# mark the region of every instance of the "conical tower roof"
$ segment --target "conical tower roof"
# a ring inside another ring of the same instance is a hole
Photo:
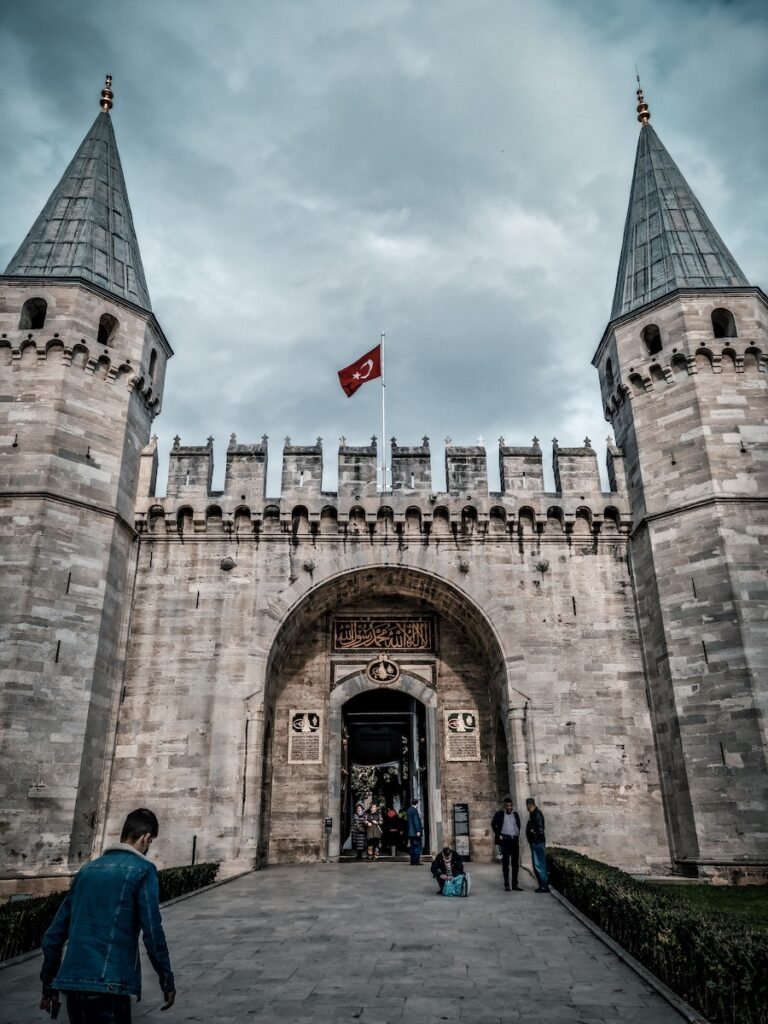
[[[650,116],[639,92],[642,107],[641,126],[611,317],[615,319],[680,288],[717,288],[748,285],[748,281],[714,227],[677,166],[648,122]]]
[[[102,108],[66,171],[5,272],[9,276],[84,279],[149,311],[151,305],[110,115],[111,97],[106,102],[102,98]]]

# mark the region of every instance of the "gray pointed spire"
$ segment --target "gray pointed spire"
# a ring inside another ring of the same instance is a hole
[[[614,319],[680,288],[717,288],[749,285],[747,280],[693,193],[680,171],[648,122],[647,104],[642,117],[631,191],[611,316]]]
[[[84,279],[151,312],[151,305],[110,115],[102,100],[102,109],[29,233],[4,272],[12,276]]]

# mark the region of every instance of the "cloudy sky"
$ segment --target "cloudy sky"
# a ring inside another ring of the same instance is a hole
[[[407,445],[431,437],[436,486],[441,483],[443,440],[488,446],[492,486],[497,486],[497,437],[518,445],[540,436],[548,464],[550,439],[572,446],[588,435],[602,452],[607,431],[591,359],[609,315],[638,129],[634,114],[634,66],[638,64],[656,129],[751,282],[768,289],[768,117],[768,8],[761,2],[690,0],[232,0],[27,1],[3,4],[0,16],[0,153],[4,177],[0,262],[7,264],[97,113],[104,72],[114,74],[114,123],[154,309],[175,350],[157,432],[166,451],[175,433],[192,445],[214,435],[219,487],[229,434],[246,443],[270,435],[270,493],[277,493],[283,438],[306,444],[324,437],[327,488],[334,487],[337,437],[360,445],[381,432],[380,389],[369,383],[350,400],[340,390],[335,372],[386,336],[387,434]]]

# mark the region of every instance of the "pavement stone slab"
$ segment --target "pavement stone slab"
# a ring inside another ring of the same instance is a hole
[[[163,913],[179,991],[173,1010],[161,1014],[162,1001],[152,967],[143,959],[144,999],[133,1008],[134,1018],[166,1024],[227,1024],[231,1021],[265,1024],[347,1024],[439,1024],[443,1021],[479,1024],[620,1024],[679,1024],[684,1018],[554,899],[534,894],[532,884],[523,880],[524,893],[504,894],[495,865],[473,864],[473,889],[469,899],[436,898],[428,871],[407,871],[408,865],[381,865],[372,889],[370,875],[352,865],[315,864],[268,868],[171,905]],[[45,1019],[38,1009],[40,959],[34,958],[0,971],[1,1024],[38,1024]]]

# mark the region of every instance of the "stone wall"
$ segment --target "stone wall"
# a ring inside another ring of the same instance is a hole
[[[265,727],[272,722],[268,858],[277,861],[322,855],[322,818],[337,818],[328,755],[341,736],[326,735],[322,765],[287,765],[287,711],[307,703],[327,709],[332,683],[328,617],[340,611],[420,607],[440,623],[436,666],[437,723],[444,708],[477,704],[482,723],[483,755],[479,765],[440,763],[440,819],[449,830],[453,802],[470,802],[474,847],[482,857],[490,856],[489,819],[502,789],[495,761],[499,730],[508,742],[502,760],[518,804],[533,791],[547,816],[551,840],[642,871],[664,864],[668,853],[627,560],[628,517],[622,495],[589,490],[580,476],[580,491],[548,494],[530,484],[498,494],[431,494],[425,472],[413,473],[411,493],[338,496],[318,491],[317,447],[308,452],[315,468],[298,485],[297,446],[289,445],[288,493],[256,503],[249,481],[239,475],[236,493],[210,494],[206,484],[167,499],[149,495],[139,504],[140,545],[123,702],[120,708],[107,833],[112,838],[126,809],[149,801],[167,824],[158,852],[166,864],[189,860],[194,836],[198,857],[252,864],[259,848]],[[589,445],[564,451],[563,459],[594,461]],[[181,447],[197,460],[197,480],[210,479],[198,462],[211,452]],[[376,461],[373,447],[357,454],[357,465]],[[526,466],[542,458],[535,448],[526,452]]]

